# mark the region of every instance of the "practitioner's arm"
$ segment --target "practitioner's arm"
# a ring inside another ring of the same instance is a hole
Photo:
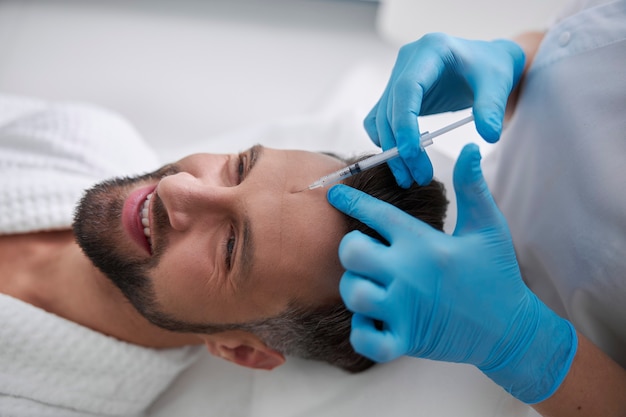
[[[512,91],[507,102],[507,105],[505,115],[505,122],[512,117],[516,107],[520,92],[523,88],[525,77],[528,69],[532,64],[540,44],[545,36],[545,32],[526,32],[511,39],[520,46],[524,52],[526,58],[522,75],[516,86]]]
[[[622,417],[626,416],[626,371],[592,343],[578,332],[579,343],[577,352],[569,372],[560,387],[550,398],[533,406],[543,417]]]

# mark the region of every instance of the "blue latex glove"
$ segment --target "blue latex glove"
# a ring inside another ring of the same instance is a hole
[[[508,96],[520,78],[524,68],[525,56],[521,48],[513,42],[508,40],[482,41],[460,39],[439,33],[426,35],[414,43],[403,46],[400,50],[388,84],[382,96],[364,121],[365,128],[372,141],[386,150],[397,145],[400,157],[388,163],[400,187],[409,187],[414,178],[419,184],[427,184],[433,177],[432,166],[425,151],[419,147],[419,130],[417,116],[459,110],[472,106],[477,130],[484,139],[492,143],[499,140]]]
[[[471,144],[464,148],[455,166],[454,181],[458,205],[458,221],[454,235],[446,235],[391,205],[344,185],[334,186],[328,193],[329,202],[343,212],[360,220],[375,230],[389,242],[390,246],[357,231],[349,232],[340,243],[339,256],[345,271],[340,283],[340,293],[346,305],[354,314],[352,323],[351,342],[357,352],[376,361],[388,361],[403,355],[453,362],[471,363],[517,398],[528,403],[539,402],[551,395],[561,383],[570,367],[577,345],[576,333],[572,325],[555,314],[530,291],[522,280],[506,222],[494,202],[482,176],[478,146]],[[377,328],[374,319],[383,322],[382,329]]]

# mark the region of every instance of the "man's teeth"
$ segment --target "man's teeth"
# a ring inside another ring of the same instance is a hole
[[[149,219],[149,207],[150,201],[153,195],[153,192],[147,195],[146,199],[143,204],[140,215],[142,224],[144,227],[143,232],[144,230],[144,235],[148,238],[148,242],[151,243],[150,241],[151,233]]]

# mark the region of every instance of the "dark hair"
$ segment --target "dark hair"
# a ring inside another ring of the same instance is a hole
[[[372,366],[374,362],[356,353],[349,342],[352,314],[340,300],[334,303],[315,307],[303,307],[293,303],[283,312],[276,316],[244,323],[230,324],[194,324],[182,322],[160,312],[157,305],[145,306],[142,310],[151,322],[159,326],[173,331],[201,333],[214,333],[230,330],[241,330],[255,334],[269,347],[287,355],[325,362],[351,372],[360,372]],[[420,219],[438,230],[442,230],[448,203],[443,184],[435,180],[424,186],[414,184],[407,189],[400,188],[387,165],[383,164],[344,181],[345,184],[361,190],[377,198],[385,201]],[[376,232],[356,219],[346,216],[346,233],[352,230],[358,230],[384,242],[383,238]],[[367,156],[345,161],[350,164]]]
[[[448,203],[445,193],[445,187],[441,182],[434,180],[428,185],[423,186],[413,183],[410,188],[404,189],[397,185],[396,181],[386,163],[370,170],[347,179],[344,183],[391,204],[419,219],[438,230],[443,230]],[[381,241],[386,242],[378,233],[354,218],[346,216],[348,224],[347,231],[358,230]],[[367,157],[364,156],[348,163],[356,162]]]

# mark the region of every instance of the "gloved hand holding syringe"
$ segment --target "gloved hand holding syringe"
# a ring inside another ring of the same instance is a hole
[[[333,184],[379,165],[399,156],[398,149],[399,148],[395,147],[350,165],[332,173],[324,176],[314,182],[302,191],[307,190],[311,190]],[[432,139],[468,123],[474,120],[474,116],[472,115],[467,117],[435,131],[431,133],[425,132],[420,134],[420,146],[424,148],[432,144]]]

